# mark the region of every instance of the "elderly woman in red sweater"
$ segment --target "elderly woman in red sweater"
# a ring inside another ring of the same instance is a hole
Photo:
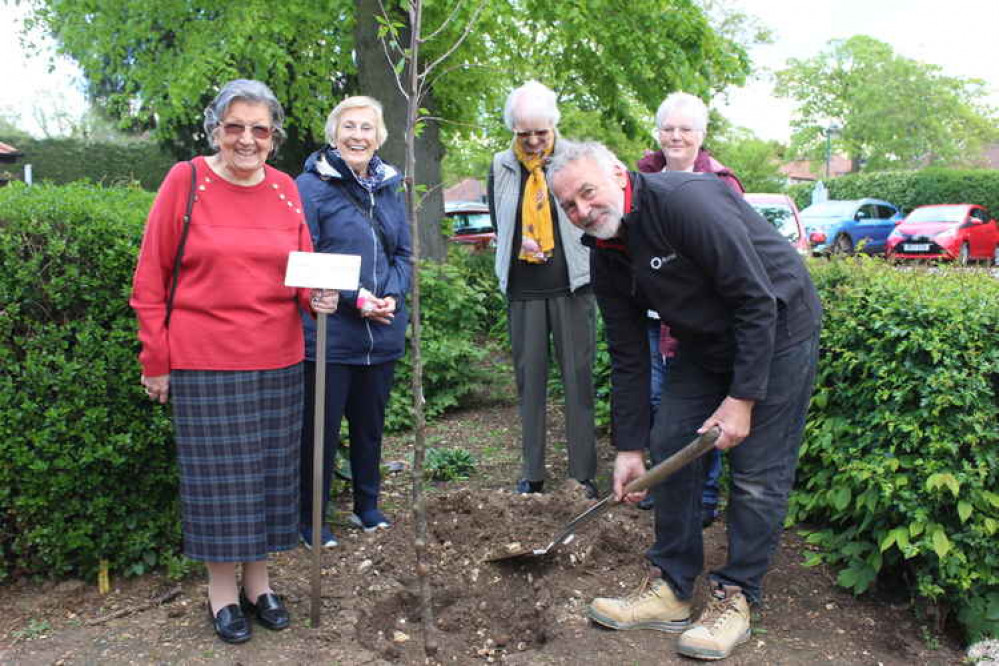
[[[264,164],[283,139],[283,109],[269,88],[258,81],[237,80],[227,83],[205,111],[204,129],[215,154],[175,165],[164,180],[149,214],[130,299],[139,321],[141,381],[150,399],[164,404],[170,398],[180,468],[185,556],[207,563],[209,615],[218,636],[228,643],[242,643],[252,636],[246,613],[254,614],[260,624],[275,631],[287,627],[290,620],[282,600],[273,592],[267,571],[267,553],[296,547],[298,534],[299,446],[303,414],[303,332],[298,308],[330,314],[336,310],[338,293],[299,290],[283,286],[288,253],[313,249],[296,188],[291,177]],[[242,588],[237,584],[236,563],[242,563]]]

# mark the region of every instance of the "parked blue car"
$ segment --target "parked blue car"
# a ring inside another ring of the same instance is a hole
[[[898,207],[886,201],[869,198],[855,200],[830,200],[810,206],[800,212],[801,221],[806,231],[813,255],[833,253],[850,254],[857,250],[871,254],[884,254],[888,236],[904,217]]]

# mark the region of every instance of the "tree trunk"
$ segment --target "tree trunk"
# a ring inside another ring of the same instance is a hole
[[[358,62],[358,94],[370,95],[383,104],[385,121],[388,128],[388,139],[379,152],[383,159],[402,170],[406,156],[405,135],[407,120],[407,103],[399,88],[395,74],[387,60],[383,46],[378,37],[378,24],[374,17],[381,12],[378,0],[356,0],[355,50]],[[445,240],[440,231],[440,223],[443,216],[443,193],[439,186],[441,182],[440,164],[444,153],[438,126],[434,123],[427,123],[420,136],[416,138],[416,160],[415,183],[427,187],[426,197],[418,213],[419,236],[422,249],[422,258],[442,261],[446,256]],[[409,33],[407,29],[400,38],[400,43],[409,44]],[[432,98],[423,105],[430,109],[434,108]],[[399,79],[409,81],[408,71]]]

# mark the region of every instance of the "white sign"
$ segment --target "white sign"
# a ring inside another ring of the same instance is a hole
[[[361,255],[300,252],[290,252],[284,285],[291,287],[344,290],[354,290],[358,288],[361,263]]]

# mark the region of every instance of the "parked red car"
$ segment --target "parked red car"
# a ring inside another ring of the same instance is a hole
[[[487,204],[480,202],[445,202],[445,216],[450,220],[452,228],[452,234],[448,240],[458,244],[470,246],[476,249],[482,249],[495,246],[495,231],[492,225]]]
[[[787,194],[755,193],[746,193],[744,196],[746,200],[758,213],[772,224],[781,234],[785,236],[801,255],[810,255],[809,243],[800,219],[798,210],[793,200]]]
[[[972,204],[923,205],[913,210],[890,234],[887,243],[886,254],[889,259],[946,260],[955,260],[963,265],[976,260],[988,261],[994,265],[999,265],[999,230],[996,222],[984,207]]]

